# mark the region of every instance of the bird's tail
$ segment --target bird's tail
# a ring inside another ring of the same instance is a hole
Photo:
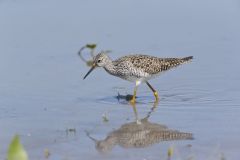
[[[193,59],[193,56],[187,56],[189,57],[185,57],[180,60],[183,60],[185,62],[187,62]]]

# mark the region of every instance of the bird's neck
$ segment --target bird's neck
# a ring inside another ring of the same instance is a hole
[[[110,58],[109,61],[104,67],[104,68],[109,74],[114,75],[116,74],[115,65],[114,65],[112,60]]]

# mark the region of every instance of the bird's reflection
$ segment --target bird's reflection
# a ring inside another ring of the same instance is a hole
[[[151,109],[144,118],[140,119],[138,117],[136,106],[132,106],[133,108],[134,114],[135,112],[136,121],[124,124],[118,129],[113,131],[108,134],[106,138],[102,140],[98,140],[92,137],[87,132],[87,136],[95,142],[96,149],[100,152],[104,153],[108,152],[112,150],[114,146],[118,145],[124,148],[141,148],[149,146],[164,141],[178,140],[182,140],[193,139],[193,137],[191,133],[181,132],[177,130],[170,129],[165,125],[151,122],[148,120],[149,118],[156,108],[157,104],[157,102],[156,101]]]

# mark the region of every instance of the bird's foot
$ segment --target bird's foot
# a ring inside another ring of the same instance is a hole
[[[158,101],[159,101],[159,97],[157,91],[154,92],[155,100]]]
[[[137,98],[133,97],[132,98],[129,102],[134,105],[136,104],[136,99]]]

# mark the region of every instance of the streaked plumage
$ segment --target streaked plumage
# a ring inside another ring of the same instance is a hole
[[[113,74],[114,75],[127,80],[133,81],[141,79],[142,80],[150,79],[151,77],[160,73],[164,71],[166,71],[170,69],[186,62],[191,59],[192,59],[192,57],[180,58],[161,58],[145,55],[132,55],[128,56],[125,56],[118,59],[112,62],[114,66],[115,72],[112,72]],[[104,68],[108,71],[108,67]]]
[[[147,83],[147,84],[151,89],[154,93],[156,100],[158,99],[157,93],[153,88],[147,81],[152,78],[155,77],[163,72],[175,67],[176,67],[189,61],[193,58],[192,56],[181,58],[160,58],[152,56],[146,55],[139,55],[141,54],[131,55],[125,56],[113,61],[110,58],[107,54],[103,53],[99,53],[94,59],[93,66],[85,76],[84,80],[92,70],[96,67],[102,67],[110,74],[121,78],[132,82],[136,82],[136,85],[134,93],[133,101],[135,101],[135,97],[136,87],[143,82]]]

